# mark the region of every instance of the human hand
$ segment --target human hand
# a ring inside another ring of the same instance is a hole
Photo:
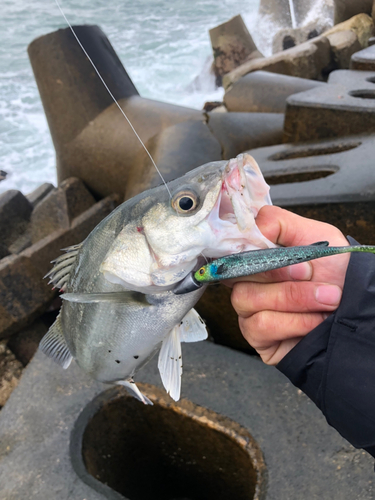
[[[308,333],[326,319],[331,312],[337,309],[340,301],[350,254],[342,254],[323,258],[235,280],[223,282],[233,287],[231,299],[234,308],[239,316],[239,325],[242,333],[251,346],[255,348],[266,364],[275,365]],[[335,227],[325,223],[301,217],[286,210],[273,206],[264,206],[259,212],[256,221],[260,230],[269,240],[284,246],[308,245],[318,241],[327,240],[331,246],[347,246],[348,242],[342,233]]]

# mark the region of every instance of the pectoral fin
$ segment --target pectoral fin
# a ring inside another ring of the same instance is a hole
[[[47,333],[42,339],[39,345],[39,349],[45,354],[65,369],[68,368],[73,358],[67,345],[64,337],[62,327],[60,314]]]
[[[204,322],[195,309],[191,309],[186,315],[181,322],[180,327],[180,341],[188,343],[189,342],[196,342],[205,340],[208,336],[207,330]]]
[[[127,291],[121,292],[95,293],[65,293],[61,295],[62,299],[70,302],[81,303],[100,303],[104,302],[113,303],[126,303],[130,302],[135,303],[135,302],[141,304],[142,306],[151,305],[147,302],[145,294],[128,290]]]

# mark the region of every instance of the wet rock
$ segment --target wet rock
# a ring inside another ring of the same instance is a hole
[[[311,80],[284,75],[280,75],[264,71],[255,71],[244,76],[237,81],[231,87],[225,94],[224,101],[228,111],[241,112],[280,113],[284,113],[286,106],[286,100],[290,95],[310,89],[319,86],[325,85],[325,83]]]
[[[112,211],[118,203],[118,198],[115,194],[98,202],[73,220],[69,228],[57,230],[26,249],[18,255],[13,255],[6,257],[0,261],[0,338],[6,338],[32,323],[38,316],[44,312],[56,294],[42,277],[51,269],[50,261],[61,254],[61,249],[74,244],[80,243],[98,223]]]
[[[12,336],[9,340],[7,344],[8,347],[24,367],[29,363],[37,350],[40,342],[43,337],[48,330],[47,325],[41,319],[37,319],[33,324]]]
[[[326,35],[330,43],[333,55],[333,64],[335,69],[348,69],[350,65],[351,58],[353,54],[361,50],[361,46],[357,36],[354,31],[348,30],[343,31],[339,31],[329,35]]]
[[[32,210],[32,205],[20,191],[14,190],[9,190],[0,195],[0,227],[1,243],[6,246],[10,245],[13,242],[26,230]]]
[[[345,31],[349,30],[353,31],[356,35],[362,48],[367,47],[369,38],[373,35],[374,27],[374,23],[370,16],[363,14],[359,14],[346,21],[336,25],[334,27],[323,33],[324,36],[328,36],[341,31]]]
[[[284,118],[283,114],[265,113],[229,113],[208,113],[208,127],[221,146],[221,158],[229,160],[247,149],[257,147],[282,143]]]
[[[54,185],[50,183],[44,183],[27,195],[26,196],[26,197],[33,206],[34,207],[51,191],[54,189]]]
[[[375,45],[375,37],[371,37],[370,39],[369,37],[368,45],[371,46]]]
[[[352,55],[351,59],[350,68],[354,70],[367,71],[375,71],[375,46],[373,45],[356,53]]]
[[[7,172],[3,171],[5,170],[0,170],[0,181],[5,180],[7,175]]]
[[[4,341],[0,341],[0,408],[4,406],[9,397],[11,393],[17,386],[20,378],[22,374],[23,366],[15,357]]]
[[[330,76],[328,85],[290,96],[287,100],[287,108],[285,116],[284,133],[284,142],[298,142],[366,133],[375,132],[375,91],[372,79],[375,75],[367,72],[361,77],[361,72],[354,72],[334,71]]]
[[[220,85],[222,76],[231,71],[242,64],[246,61],[263,57],[257,48],[240,15],[238,15],[230,20],[214,28],[209,31],[214,57],[214,70],[216,77],[217,84]]]
[[[71,221],[94,204],[95,200],[91,194],[79,179],[75,178],[69,178],[61,183],[57,189],[54,189],[37,204],[31,216],[31,233],[32,243],[35,243],[49,234],[60,229],[64,229],[69,228]]]
[[[373,0],[334,0],[335,7],[334,14],[334,20],[335,24],[340,23],[349,19],[357,15],[362,13],[371,14],[372,8]]]
[[[331,51],[328,39],[323,36],[312,39],[310,41],[266,58],[247,62],[243,64],[223,77],[223,85],[225,89],[245,75],[254,71],[262,70],[286,75],[312,79],[318,79],[322,78],[322,72],[329,66],[331,59]]]

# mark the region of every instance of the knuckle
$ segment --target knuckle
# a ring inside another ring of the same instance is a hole
[[[249,319],[249,323],[251,323],[252,335],[261,334],[268,330],[269,316],[268,311],[260,311],[256,313],[250,318]]]
[[[231,301],[234,308],[238,314],[243,311],[249,310],[252,302],[252,284],[250,283],[241,282],[235,284],[232,290],[231,297]]]
[[[297,282],[286,282],[285,293],[286,301],[291,304],[297,305],[301,307],[305,307],[308,301],[308,296],[307,298],[306,290],[304,286]]]

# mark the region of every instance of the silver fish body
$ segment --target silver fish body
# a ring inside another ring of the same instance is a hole
[[[197,265],[202,255],[215,258],[231,253],[275,246],[260,233],[254,219],[262,206],[270,203],[269,190],[254,159],[248,155],[239,155],[237,159],[206,164],[167,184],[172,198],[163,185],[145,192],[122,204],[97,226],[82,244],[68,249],[66,254],[57,258],[53,269],[49,274],[53,283],[63,289],[64,302],[56,322],[41,342],[41,349],[66,369],[73,357],[84,371],[101,382],[130,384],[140,399],[147,402],[133,383],[133,375],[160,349],[159,368],[164,386],[174,399],[179,399],[182,369],[180,342],[202,341],[207,335],[203,322],[192,308],[204,292],[204,288],[185,295],[174,295],[173,290]]]

